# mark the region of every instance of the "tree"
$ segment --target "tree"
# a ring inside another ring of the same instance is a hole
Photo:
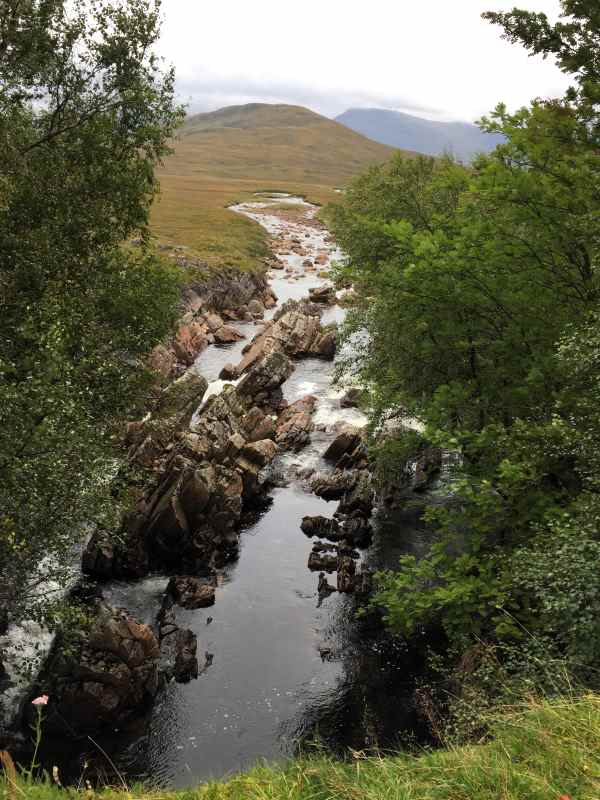
[[[156,0],[2,0],[0,18],[0,402],[0,602],[6,621],[47,613],[53,591],[59,596],[77,561],[77,549],[89,524],[108,524],[116,509],[109,485],[119,463],[118,434],[123,418],[139,409],[150,380],[141,358],[170,330],[180,292],[178,275],[152,254],[147,229],[149,207],[158,188],[153,167],[168,151],[168,142],[183,113],[174,105],[173,70],[163,70],[152,49],[158,37],[160,3]],[[141,248],[125,244],[134,233],[141,237]]]
[[[380,574],[375,604],[383,607],[390,626],[407,635],[423,624],[444,629],[450,642],[463,649],[475,638],[498,642],[521,640],[527,632],[547,637],[557,649],[588,665],[600,656],[600,645],[589,632],[600,594],[600,582],[588,585],[600,567],[597,495],[598,387],[593,365],[597,365],[598,253],[600,230],[598,123],[600,14],[596,3],[564,0],[563,9],[571,18],[552,26],[545,16],[522,11],[485,15],[504,26],[507,36],[538,53],[555,54],[562,68],[574,75],[575,87],[561,100],[539,100],[511,115],[502,104],[481,125],[504,135],[506,141],[467,169],[448,161],[403,163],[398,159],[359,178],[332,216],[334,230],[349,256],[342,273],[355,284],[358,299],[345,332],[363,345],[358,351],[360,372],[373,397],[373,430],[391,416],[405,414],[423,421],[425,441],[461,452],[464,467],[454,483],[454,505],[428,511],[439,532],[428,558],[403,560],[400,571]],[[573,572],[564,581],[545,578],[551,560],[563,559]]]

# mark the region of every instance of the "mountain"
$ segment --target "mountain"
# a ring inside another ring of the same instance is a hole
[[[476,153],[492,151],[504,138],[498,134],[489,134],[482,131],[475,125],[464,122],[442,122],[429,120],[396,111],[372,108],[366,109],[350,109],[337,117],[336,121],[376,141],[390,146],[419,152],[424,154],[437,156],[449,151],[463,161],[469,161]]]
[[[173,144],[174,152],[167,158],[158,173],[162,193],[152,210],[152,224],[155,233],[163,242],[188,246],[210,264],[255,268],[264,252],[264,236],[255,224],[226,209],[228,205],[251,196],[255,191],[268,190],[299,194],[312,201],[324,203],[336,198],[335,189],[346,183],[370,164],[387,160],[393,152],[392,148],[371,140],[341,124],[302,107],[286,105],[251,104],[229,107],[188,117]]]
[[[334,121],[301,107],[284,105],[249,104],[242,106],[234,106],[189,117],[184,124],[171,166],[187,173],[201,171],[222,177],[279,181],[284,180],[335,186],[345,182],[371,163],[387,159],[392,154],[390,149]]]

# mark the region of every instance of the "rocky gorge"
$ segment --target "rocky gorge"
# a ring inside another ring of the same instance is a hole
[[[76,764],[65,764],[64,753],[93,733],[127,774],[164,774],[166,764],[171,782],[185,779],[177,753],[192,759],[196,777],[240,767],[248,759],[285,752],[318,729],[342,745],[375,745],[398,728],[398,715],[412,719],[407,728],[418,726],[410,701],[390,719],[389,711],[367,712],[355,696],[374,657],[385,681],[399,668],[387,648],[396,647],[377,631],[365,649],[354,618],[355,604],[370,591],[372,569],[390,560],[390,552],[381,553],[386,524],[373,519],[375,496],[363,431],[366,419],[357,408],[358,389],[339,390],[332,385],[332,363],[336,355],[336,324],[344,316],[328,278],[331,261],[340,255],[311,206],[295,198],[268,198],[235,208],[265,226],[271,235],[274,256],[268,281],[262,274],[223,274],[185,288],[184,313],[173,339],[153,351],[150,362],[165,382],[146,418],[129,423],[125,439],[129,467],[135,475],[135,498],[116,537],[97,531],[90,536],[81,558],[84,583],[79,588],[87,621],[73,638],[58,637],[33,689],[51,696],[47,725],[56,738],[45,757],[60,761],[66,773],[91,759],[87,747],[80,747]],[[425,485],[440,466],[434,455],[415,468],[415,490]],[[169,725],[193,732],[173,751]],[[183,696],[193,711],[181,723]],[[250,551],[248,540],[260,535],[262,544]],[[369,558],[375,527],[380,541]]]

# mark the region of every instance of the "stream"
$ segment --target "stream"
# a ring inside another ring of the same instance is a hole
[[[357,618],[355,597],[336,593],[319,602],[316,573],[306,569],[312,542],[299,528],[304,515],[332,515],[337,506],[313,495],[301,479],[306,470],[331,470],[321,457],[341,422],[364,426],[366,419],[358,409],[340,407],[341,390],[332,385],[333,363],[315,359],[297,361],[295,371],[282,388],[290,403],[309,393],[318,398],[312,442],[301,452],[280,454],[271,467],[275,485],[268,504],[241,533],[240,557],[220,571],[214,607],[182,612],[179,619],[197,635],[201,676],[187,684],[170,683],[159,695],[152,709],[144,716],[98,740],[127,780],[150,779],[156,784],[181,787],[226,775],[254,765],[259,759],[281,760],[316,741],[340,755],[349,749],[392,748],[424,733],[412,700],[416,677],[422,670],[420,656],[386,634],[370,618]],[[237,206],[234,210],[260,222],[274,238],[276,253],[283,268],[271,271],[270,281],[280,303],[307,295],[308,289],[326,282],[331,261],[341,257],[325,229],[314,221],[316,208],[297,198],[279,196]],[[400,554],[423,552],[429,535],[415,512],[403,511],[392,517],[374,514],[374,544],[360,556],[368,569],[396,566]],[[125,608],[144,623],[154,623],[168,579],[165,575],[154,575],[136,582],[112,582],[103,590],[108,603]],[[226,362],[238,363],[243,345],[260,329],[253,323],[234,324],[247,339],[228,346],[211,346],[200,355],[195,366],[209,381],[209,392],[220,391],[219,373]],[[103,759],[95,748],[75,754],[72,744],[55,756],[66,771],[81,775],[82,764]],[[344,310],[337,305],[324,311],[323,323],[342,321]],[[280,247],[284,238],[300,240],[304,255]],[[306,271],[306,261],[320,257],[320,266]]]

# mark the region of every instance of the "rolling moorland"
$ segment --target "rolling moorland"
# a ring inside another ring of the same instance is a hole
[[[264,234],[257,225],[227,210],[228,205],[261,190],[282,191],[304,196],[310,201],[323,204],[335,198],[335,188],[342,186],[370,164],[387,160],[393,149],[368,139],[336,122],[298,106],[250,104],[192,116],[185,121],[173,146],[175,152],[166,158],[159,174],[161,193],[154,206],[152,218],[153,231],[162,242],[188,247],[210,266],[232,266],[244,269],[258,267],[267,254]]]

